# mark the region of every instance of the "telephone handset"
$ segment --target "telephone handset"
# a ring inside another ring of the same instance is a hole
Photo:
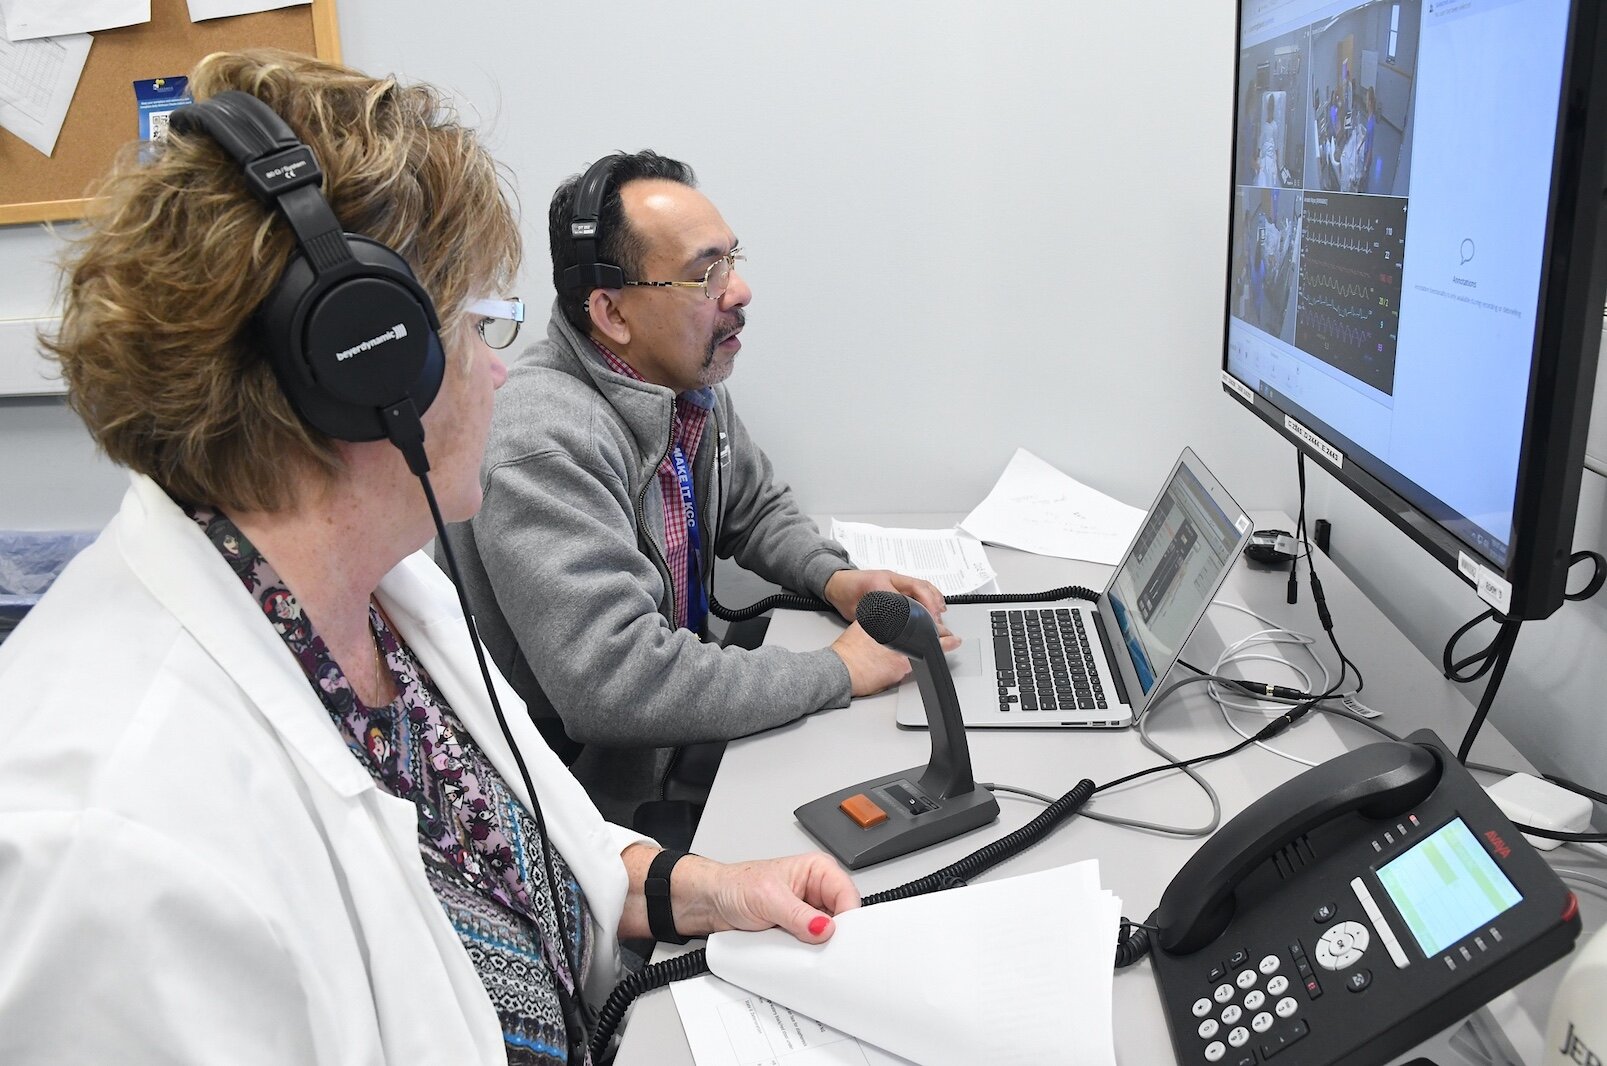
[[[1580,929],[1577,901],[1432,731],[1422,730],[1402,741],[1369,745],[1319,765],[1267,793],[1209,839],[1175,876],[1154,914],[1154,968],[1179,1062],[1255,1066],[1277,1057],[1276,1066],[1358,1066],[1387,1062],[1568,952]]]
[[[1434,789],[1441,776],[1441,765],[1431,750],[1410,744],[1372,744],[1320,765],[1262,797],[1205,842],[1169,885],[1154,916],[1159,947],[1176,955],[1197,951],[1221,934],[1234,914],[1235,887],[1265,861],[1316,827],[1353,811],[1373,819],[1398,816],[1420,804]]]

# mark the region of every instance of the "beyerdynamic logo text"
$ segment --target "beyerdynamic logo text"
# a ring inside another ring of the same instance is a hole
[[[386,332],[353,347],[336,353],[335,358],[339,361],[344,361],[356,355],[360,354],[388,341],[400,339],[407,337],[407,331],[404,324],[398,323]]]

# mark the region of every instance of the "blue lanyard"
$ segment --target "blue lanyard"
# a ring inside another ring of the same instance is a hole
[[[690,467],[679,443],[675,441],[672,445],[671,454],[685,515],[688,541],[686,627],[696,633],[701,633],[708,611],[707,595],[700,578],[701,534],[697,520],[694,489]]]

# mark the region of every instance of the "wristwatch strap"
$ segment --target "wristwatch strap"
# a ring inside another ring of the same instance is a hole
[[[670,898],[670,883],[673,867],[689,853],[668,849],[659,852],[650,863],[645,879],[644,888],[650,932],[656,941],[674,944],[685,944],[690,938],[680,935],[675,926]]]

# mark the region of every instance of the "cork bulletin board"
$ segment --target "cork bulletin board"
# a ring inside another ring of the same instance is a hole
[[[151,0],[151,19],[149,23],[97,32],[52,156],[46,157],[5,129],[0,129],[0,224],[76,219],[85,214],[87,191],[106,169],[121,146],[138,138],[138,113],[132,84],[135,80],[187,74],[199,59],[212,52],[270,45],[338,62],[340,58],[335,0],[315,0],[309,5],[191,23],[185,0]]]

